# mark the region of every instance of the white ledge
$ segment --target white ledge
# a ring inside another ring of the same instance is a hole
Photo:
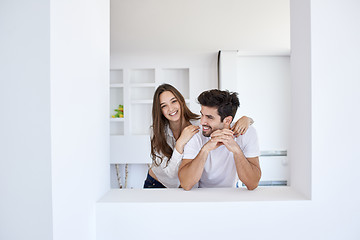
[[[289,186],[273,186],[271,187],[259,187],[252,191],[250,191],[244,188],[199,188],[188,191],[181,189],[112,189],[101,198],[97,203],[181,203],[228,202],[255,201],[277,201],[310,200]]]

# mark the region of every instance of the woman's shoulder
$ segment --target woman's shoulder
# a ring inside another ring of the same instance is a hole
[[[191,124],[196,126],[200,126],[200,119],[194,119],[190,120],[190,122]]]
[[[170,128],[169,124],[165,124],[163,129],[162,132],[164,132],[165,136],[170,136],[168,135],[172,136],[172,132]],[[151,125],[150,130],[150,135],[152,139],[155,135],[153,127]]]

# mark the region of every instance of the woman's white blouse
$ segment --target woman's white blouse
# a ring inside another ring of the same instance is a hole
[[[183,156],[183,154],[181,154],[177,151],[175,147],[176,141],[170,128],[168,124],[165,131],[166,139],[166,140],[169,146],[173,149],[173,153],[171,157],[167,166],[166,166],[168,158],[164,157],[162,163],[158,166],[154,166],[156,165],[152,164],[151,168],[160,183],[161,182],[165,187],[170,188],[177,188],[180,186],[180,182],[178,178],[178,170],[182,160]],[[197,125],[198,127],[199,121],[197,120],[193,121],[189,121],[194,125]],[[161,162],[159,158],[155,159],[159,162]]]

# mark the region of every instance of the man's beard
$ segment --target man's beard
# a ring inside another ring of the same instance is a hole
[[[209,136],[211,135],[213,131],[211,127],[206,125],[205,126],[209,128],[207,131],[207,132],[206,134],[203,130],[202,132],[203,136],[207,137],[211,137]]]

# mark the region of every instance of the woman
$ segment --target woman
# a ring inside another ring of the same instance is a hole
[[[149,170],[147,177],[144,184],[144,188],[178,188],[180,184],[178,177],[178,168],[182,159],[184,147],[189,140],[199,131],[199,122],[200,116],[191,112],[186,105],[184,98],[178,90],[169,84],[161,84],[156,90],[153,97],[152,118],[153,122],[152,126],[151,147],[152,166]],[[236,135],[245,133],[250,124],[252,124],[252,119],[244,116],[237,121],[232,129]]]

